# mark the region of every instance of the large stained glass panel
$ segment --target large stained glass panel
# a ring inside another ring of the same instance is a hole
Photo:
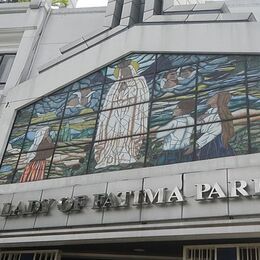
[[[146,135],[139,135],[135,136],[132,136],[124,138],[119,138],[95,143],[94,146],[92,156],[91,154],[90,169],[89,167],[90,172],[98,172],[116,170],[120,170],[132,168],[143,167],[144,165],[145,154],[146,146]]]
[[[49,178],[54,178],[67,177],[79,175],[83,175],[87,173],[87,168],[89,155],[91,147],[91,143],[87,143],[85,144],[76,144],[72,146],[59,147],[55,151],[52,163],[48,177]]]
[[[94,87],[82,88],[78,90],[75,90],[69,93],[64,113],[64,117],[68,117],[85,114],[89,113],[96,112],[99,110],[100,101],[102,92],[102,86],[97,86],[99,87]]]
[[[260,152],[260,116],[254,116],[250,118],[250,133],[251,147],[251,151],[252,153],[256,153]]]
[[[259,81],[260,79],[260,57],[258,56],[248,56],[247,61],[247,79],[249,82],[254,81]]]
[[[32,125],[28,128],[27,132],[23,146],[23,152],[30,152],[38,150],[52,149],[55,146],[57,138],[60,125],[60,121],[51,121],[45,123]]]
[[[242,56],[220,56],[215,58],[203,61],[198,64],[198,72],[197,76],[198,80],[198,85],[197,90],[199,91],[204,90],[208,90],[217,89],[221,91],[227,87],[231,86],[245,83],[245,68],[246,70],[245,62],[245,58]]]
[[[19,156],[17,153],[16,155],[6,156],[4,156],[0,169],[0,184],[10,183],[12,180],[13,176],[15,172],[16,167],[19,157]]]
[[[14,126],[16,127],[24,125],[28,125],[30,122],[33,109],[34,105],[30,105],[30,106],[24,108],[18,111],[15,119]]]
[[[222,54],[134,53],[113,62],[109,65],[70,83],[54,93],[45,96],[18,111],[6,147],[0,168],[0,183],[23,182],[40,180],[143,167],[180,163],[260,152],[260,55],[230,55]]]
[[[126,79],[136,77],[141,77],[144,75],[151,74],[155,72],[156,64],[156,56],[153,54],[132,54],[112,64],[112,65],[107,67],[107,72],[106,76],[107,78],[107,82],[109,82]]]
[[[150,133],[149,140],[149,145],[146,164],[148,165],[146,166],[163,165],[184,162],[192,161],[194,156],[193,152],[194,150],[194,127],[183,127],[181,128],[176,128],[158,132]],[[177,124],[178,119],[176,119]]]
[[[50,150],[44,150],[26,153],[22,153],[19,160],[17,167],[16,173],[15,173],[13,181],[16,182],[23,182],[36,181],[46,179],[49,169],[51,160],[53,153],[54,149]]]
[[[97,114],[88,114],[84,116],[67,118],[62,121],[62,123],[58,138],[58,146],[63,146],[74,145],[85,142],[89,142],[92,141],[94,134],[96,124]]]
[[[260,114],[260,81],[255,81],[257,82],[249,82],[248,85],[248,94],[249,110],[249,114],[253,116],[253,115],[257,115]]]
[[[195,124],[195,114],[196,100],[195,95],[187,95],[185,96],[179,96],[173,97],[169,99],[164,99],[154,102],[153,101],[150,122],[150,131],[160,131],[173,128],[177,128],[189,126]]]
[[[6,148],[6,155],[15,154],[20,153],[22,149],[24,141],[27,131],[27,126],[25,127],[13,128],[11,134],[9,138],[9,140],[8,144]]]
[[[196,86],[197,81],[196,72],[196,65],[191,65],[183,67],[168,70],[157,74],[156,79],[154,90],[154,99],[160,98],[164,98],[177,95],[183,95],[191,93],[196,91]]]
[[[229,87],[219,90],[215,89],[208,91],[199,92],[197,98],[197,123],[200,124],[211,122],[224,120],[228,120],[234,118],[243,117],[247,116],[247,106],[246,85],[238,85],[236,86]]]
[[[135,104],[137,105],[113,109],[114,110],[108,110],[100,112],[100,114],[97,127],[96,140],[97,141],[116,138],[126,136],[136,135],[146,133],[148,128],[149,103]]]
[[[67,97],[67,93],[61,93],[63,94],[56,95],[52,95],[41,100],[35,103],[35,105],[32,116],[31,123],[37,123],[56,119],[61,118],[63,114],[65,103]]]
[[[102,85],[105,81],[105,79],[106,69],[103,69],[99,71],[87,76],[72,84],[72,88],[70,88],[74,91],[79,91],[80,89],[91,88],[95,86],[97,86]]]

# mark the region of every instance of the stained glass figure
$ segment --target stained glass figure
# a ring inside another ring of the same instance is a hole
[[[119,136],[124,136],[144,133],[147,129],[147,125],[149,110],[149,103],[140,103],[144,100],[149,100],[149,88],[145,79],[142,75],[139,77],[130,60],[126,60],[121,63],[119,63],[118,68],[119,81],[114,83],[109,90],[103,105],[103,110],[107,110],[100,113],[100,115],[97,129],[96,140],[102,140],[110,138],[115,138]],[[123,107],[118,109],[108,110],[109,109],[119,106],[123,104],[129,107]],[[129,106],[129,105],[135,101],[135,105]],[[128,79],[129,77],[133,77],[132,79]],[[105,149],[102,150],[106,153]]]
[[[17,153],[16,155],[6,156],[4,156],[0,169],[0,184],[10,183],[12,180],[13,175],[15,172],[15,171],[19,156]]]
[[[86,114],[88,115],[78,117],[74,117],[66,119],[65,118],[62,122],[61,129],[59,133],[58,140],[58,146],[71,145],[92,141],[96,124],[97,114]]]
[[[247,56],[247,79],[249,82],[254,81],[259,81],[260,79],[260,57],[258,56]]]
[[[121,138],[99,142],[95,142],[91,161],[90,170],[91,172],[108,171],[127,169],[132,168],[143,167],[144,159],[145,155],[146,139],[146,135],[140,135],[138,136],[133,136],[125,138]]]
[[[104,140],[127,136],[142,134],[147,132],[148,120],[149,107],[149,103],[142,103],[137,105],[126,107],[110,110],[100,112],[100,119],[99,117],[97,132],[96,137],[96,141]]]
[[[247,108],[246,87],[243,85],[239,85],[237,86],[233,86],[220,91],[215,89],[216,90],[206,91],[198,93],[197,104],[197,123],[200,124],[217,121],[224,120],[228,120],[234,118],[243,117],[247,116]],[[224,107],[226,112],[227,113],[219,113]]]
[[[86,143],[84,144],[76,144],[72,146],[61,147],[56,149],[54,155],[48,178],[53,178],[66,177],[86,174],[87,172],[87,167],[90,149],[91,149],[91,143]]]
[[[137,103],[148,102],[151,97],[153,89],[153,75],[151,80],[148,76],[139,77],[134,79],[128,79],[109,84],[104,86],[104,92],[102,97],[102,101],[101,110],[112,109],[114,108],[133,105]]]
[[[183,95],[189,93],[195,92],[196,90],[196,84],[197,80],[196,75],[196,65],[187,66],[179,67],[159,73],[156,77],[156,82],[154,92],[154,99],[161,98],[169,97],[174,95]]]
[[[79,115],[95,112],[99,111],[99,105],[102,91],[102,87],[94,87],[92,88],[83,88],[76,91],[74,91],[70,92],[68,98],[64,114],[65,117],[69,117]]]
[[[35,103],[35,105],[31,122],[32,124],[51,120],[60,118],[62,117],[66,99],[67,95],[67,93],[62,93],[64,94],[55,95],[51,95],[47,97],[46,97],[39,101]]]
[[[133,78],[131,77],[142,76],[152,74],[155,72],[155,58],[156,56],[152,54],[132,54],[123,59],[120,60],[107,67],[107,83],[108,83],[122,79]],[[123,71],[122,68],[127,68]]]
[[[32,125],[28,129],[24,143],[23,150],[23,152],[30,152],[38,150],[51,149],[55,144],[57,139],[59,127],[60,127],[60,121],[53,121],[49,122],[40,124]]]
[[[217,89],[221,91],[228,87],[240,84],[245,85],[245,64],[242,57],[232,56],[223,56],[221,57],[217,57],[216,59],[204,61],[199,63],[198,72],[198,91],[205,90]]]
[[[26,153],[21,154],[21,156],[19,160],[16,173],[14,177],[14,182],[27,182],[41,180],[45,179],[49,169],[50,163],[54,150],[52,149],[50,150],[38,150],[34,152]]]
[[[14,124],[14,127],[16,127],[24,125],[28,125],[30,122],[31,117],[33,109],[33,105],[31,105],[29,106],[19,110],[18,112],[17,110],[17,113]]]
[[[160,165],[171,164],[183,162],[192,161],[193,159],[194,127],[184,127],[180,128],[176,128],[158,132],[150,133],[149,140],[149,145],[147,157],[147,166]],[[177,126],[179,119],[176,119],[171,122]],[[191,150],[187,154],[185,152]]]
[[[183,127],[187,126],[194,125],[195,110],[196,102],[195,95],[187,95],[185,96],[179,96],[173,97],[169,99],[163,99],[152,104],[152,111],[150,119],[150,131],[159,131],[174,128]]]
[[[229,143],[234,136],[235,132],[234,125],[232,120],[228,121],[224,121],[215,123],[211,123],[200,125],[198,125],[196,130],[197,134],[196,143],[196,158],[199,160],[209,159],[213,158],[231,156],[235,155],[235,150],[231,147]],[[204,119],[207,121],[207,118]]]

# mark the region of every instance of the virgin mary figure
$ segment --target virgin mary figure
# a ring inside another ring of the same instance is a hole
[[[112,85],[107,94],[103,106],[103,110],[100,114],[96,137],[96,141],[107,140],[104,142],[99,142],[95,144],[95,151],[96,169],[111,166],[134,163],[138,160],[138,157],[144,136],[139,135],[147,132],[148,103],[143,103],[149,101],[149,89],[146,80],[143,76],[138,76],[138,62],[127,60],[118,65],[115,69],[114,74],[118,81]]]

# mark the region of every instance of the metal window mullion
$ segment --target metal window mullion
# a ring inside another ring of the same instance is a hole
[[[59,128],[57,134],[56,141],[53,149],[52,149],[53,151],[49,166],[48,171],[46,174],[46,178],[44,179],[49,179],[50,169],[51,171],[52,164],[54,157],[57,147],[59,136],[61,129],[64,117],[66,105],[68,101],[70,91],[66,93],[66,98],[64,103],[64,107],[60,118],[59,121],[60,119]]]
[[[24,138],[22,143],[21,148],[17,161],[13,175],[11,181],[12,184],[14,179],[14,178],[17,172],[16,173],[18,165],[21,157],[21,155],[23,152],[24,147],[26,138],[29,128],[31,124],[31,121],[33,116],[33,112],[35,108],[35,104],[34,102],[33,106],[29,120],[29,122],[26,129]],[[16,113],[16,117],[18,112],[18,110]],[[11,134],[11,132],[9,137],[10,139]],[[6,148],[7,150],[7,145]],[[9,139],[8,140],[9,142]],[[7,144],[8,146],[8,143]]]
[[[248,146],[247,151],[249,155],[252,151],[251,144],[251,133],[250,126],[251,128],[250,113],[250,109],[249,94],[248,77],[248,56],[245,56],[245,82],[246,94],[247,112],[247,124]]]
[[[105,69],[105,75],[102,84],[100,99],[97,112],[96,121],[94,131],[92,139],[90,143],[90,149],[87,161],[86,174],[88,174],[89,173],[90,163],[92,157],[92,153],[93,151],[96,138],[96,134],[97,132],[98,126],[100,115],[102,112],[101,108],[103,96],[104,95],[105,87],[107,83],[106,84],[106,79],[108,67],[107,65]]]
[[[158,58],[158,54],[155,54],[155,70],[153,74],[152,91],[151,96],[148,102],[149,102],[149,109],[148,116],[147,120],[148,120],[147,126],[146,141],[145,154],[144,163],[144,167],[148,166],[147,165],[147,161],[149,150],[149,141],[150,133],[151,119],[152,111],[154,100],[154,95],[156,84],[157,69],[158,61],[157,63]],[[150,93],[150,90],[149,91]]]
[[[198,99],[198,82],[199,66],[200,62],[198,61],[196,64],[196,73],[195,90],[195,101],[194,122],[194,129],[193,146],[193,156],[192,154],[193,161],[197,160],[196,146],[197,138],[197,116],[198,111],[197,107]]]

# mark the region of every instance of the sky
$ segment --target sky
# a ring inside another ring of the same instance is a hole
[[[77,7],[90,7],[105,6],[107,5],[108,0],[78,0],[77,5]]]

